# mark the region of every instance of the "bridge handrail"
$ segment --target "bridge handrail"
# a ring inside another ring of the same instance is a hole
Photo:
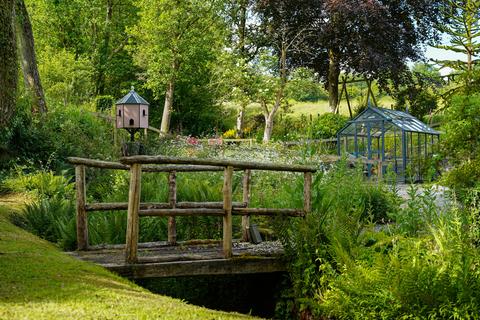
[[[232,254],[232,215],[242,215],[242,239],[246,241],[249,237],[248,229],[250,224],[249,215],[269,215],[273,214],[286,216],[301,217],[311,212],[311,197],[312,175],[317,169],[311,166],[287,165],[229,160],[178,158],[159,156],[133,156],[121,158],[122,163],[74,157],[68,158],[68,162],[75,165],[77,228],[77,250],[88,250],[88,230],[87,213],[92,211],[121,210],[127,210],[126,259],[127,263],[134,263],[138,261],[137,254],[139,231],[139,218],[146,216],[168,216],[168,241],[171,245],[176,243],[176,227],[175,216],[207,215],[223,217],[223,249],[225,258],[230,258]],[[281,171],[303,173],[304,179],[304,201],[302,209],[279,208],[249,208],[250,196],[250,182],[252,170],[258,170]],[[87,167],[118,170],[130,170],[129,203],[86,203],[86,186],[85,171]],[[177,202],[177,191],[176,176],[177,172],[200,172],[203,171],[224,171],[223,190],[223,202]],[[168,203],[140,203],[142,172],[168,172]],[[236,169],[243,171],[243,195],[242,202],[233,202],[233,173]]]
[[[211,166],[207,165],[203,166],[199,165],[161,165],[156,166],[142,166],[142,172],[170,172],[174,171],[181,172],[194,172],[223,171],[225,167],[219,166]],[[68,157],[67,160],[70,164],[77,165],[83,165],[87,167],[99,168],[103,169],[126,170],[130,170],[130,166],[118,162],[99,160],[76,157]]]
[[[216,166],[226,167],[230,166],[237,169],[265,170],[274,171],[299,172],[309,172],[314,173],[318,169],[312,166],[298,165],[286,165],[269,163],[240,161],[223,159],[210,159],[188,158],[177,157],[157,156],[131,156],[129,157],[124,157],[120,159],[121,163],[130,165],[133,164],[186,164],[193,165]]]

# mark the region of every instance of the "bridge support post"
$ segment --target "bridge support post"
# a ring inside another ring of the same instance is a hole
[[[140,205],[141,183],[141,164],[133,163],[130,168],[130,184],[129,191],[128,214],[127,221],[126,244],[126,263],[133,263],[137,262],[137,252],[139,229],[139,213]]]
[[[168,178],[169,184],[169,203],[171,208],[174,209],[176,208],[177,197],[176,186],[176,173],[175,171],[171,171]],[[168,244],[171,245],[175,245],[176,243],[176,221],[174,216],[170,216],[169,218],[168,216]]]
[[[244,172],[243,179],[243,204],[244,204],[247,209],[249,205],[250,195],[250,188],[251,170],[247,168]],[[245,215],[243,216],[242,217],[242,241],[248,242],[250,237],[249,233],[250,221],[250,217],[249,215]]]
[[[312,206],[311,202],[312,186],[312,172],[305,172],[304,175],[304,210],[305,214],[307,214],[311,212],[311,208]]]
[[[232,257],[232,186],[233,170],[233,166],[226,166],[224,172],[223,198],[223,208],[225,212],[223,218],[223,247],[224,257],[228,259]]]
[[[86,195],[85,172],[85,165],[76,165],[75,168],[76,195],[76,220],[77,242],[77,250],[88,250],[88,225],[86,207]]]

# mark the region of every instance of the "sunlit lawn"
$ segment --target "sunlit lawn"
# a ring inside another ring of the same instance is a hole
[[[290,101],[290,106],[286,114],[296,117],[300,117],[301,115],[308,116],[315,116],[330,112],[330,109],[328,104],[328,100],[321,100],[314,102],[306,102]],[[379,107],[390,108],[394,101],[390,96],[385,96],[378,99],[377,104],[378,102]],[[340,114],[348,116],[349,112],[347,103],[345,99],[343,99],[340,104]],[[262,113],[262,111],[259,104],[250,104],[247,108],[249,113]],[[350,101],[353,113],[358,106],[358,102],[355,98]],[[235,104],[231,103],[232,104],[228,104],[229,107],[236,108]],[[283,109],[279,112],[285,113]]]
[[[62,252],[53,245],[13,225],[7,217],[8,213],[18,208],[25,199],[21,197],[4,197],[0,198],[0,319],[169,319],[248,319],[252,317],[239,314],[213,311],[208,309],[189,305],[179,300],[154,294],[98,266],[77,260]]]

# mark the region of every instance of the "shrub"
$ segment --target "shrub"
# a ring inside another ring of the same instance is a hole
[[[107,111],[111,109],[114,103],[114,99],[113,97],[109,95],[104,95],[106,96],[98,96],[95,98],[95,102],[96,110],[99,111]]]
[[[287,318],[289,310],[301,313],[301,317],[345,319],[469,319],[478,317],[478,309],[480,305],[480,269],[478,264],[480,253],[477,247],[480,239],[479,224],[478,194],[468,208],[460,209],[453,207],[442,212],[435,206],[435,195],[428,187],[420,195],[414,185],[409,190],[410,198],[402,208],[395,199],[389,211],[397,220],[397,225],[380,227],[365,221],[365,201],[361,191],[361,180],[341,167],[320,177],[314,181],[314,212],[303,220],[297,220],[281,229],[282,240],[289,258],[289,271],[293,288],[283,297],[293,297],[293,303],[282,301],[282,306],[290,310],[282,309],[280,314]]]
[[[479,185],[480,177],[480,160],[475,160],[473,161],[466,161],[458,165],[449,171],[445,172],[443,179],[444,183],[448,186],[460,190],[466,188],[471,188],[475,187]]]
[[[75,209],[72,201],[63,199],[57,196],[50,198],[43,198],[25,206],[22,213],[14,215],[12,219],[14,223],[39,236],[44,239],[59,244],[64,250],[73,250],[76,245],[76,230]]]
[[[298,68],[293,72],[292,79],[287,83],[286,90],[286,95],[288,98],[303,102],[308,101],[317,101],[321,99],[325,99],[329,96],[322,87],[321,84],[315,81],[315,76],[313,71],[309,69],[305,68]]]
[[[423,238],[396,238],[387,254],[369,249],[370,262],[360,259],[352,266],[345,269],[339,276],[332,280],[330,287],[325,291],[319,309],[322,314],[341,319],[381,318],[386,319],[411,319],[415,318],[432,319],[469,319],[478,317],[478,310],[480,303],[480,296],[478,292],[480,285],[480,270],[477,262],[480,257],[478,250],[474,245],[478,239],[478,212],[453,209],[438,217],[424,230],[428,232]]]
[[[345,126],[348,120],[348,117],[342,115],[331,113],[325,113],[316,118],[311,125],[311,138],[319,139],[335,137],[338,131]]]
[[[27,165],[38,168],[47,168],[56,171],[65,169],[65,158],[72,156],[77,156],[108,159],[119,153],[113,144],[111,124],[98,118],[88,111],[87,107],[59,107],[51,106],[49,112],[40,121],[27,114],[13,122],[6,139],[3,143],[6,153],[0,159],[0,169],[10,168],[11,164],[10,160],[14,158],[17,165]]]
[[[480,149],[480,120],[478,116],[478,106],[480,102],[480,94],[471,94],[473,95],[457,96],[452,97],[446,110],[444,126],[445,134],[442,138],[442,142],[444,153],[452,158],[451,160],[456,164],[460,164],[466,159],[476,159]]]
[[[66,171],[61,175],[56,175],[51,171],[37,171],[33,173],[24,173],[20,167],[17,167],[16,174],[5,179],[2,188],[7,191],[19,193],[25,192],[30,193],[39,198],[52,198],[57,197],[61,198],[72,199],[74,192],[74,187],[73,183],[70,183],[71,178],[66,176]]]
[[[318,294],[328,289],[332,280],[343,270],[344,266],[353,264],[353,258],[361,253],[359,249],[369,237],[363,233],[364,228],[374,219],[379,220],[385,219],[389,211],[393,210],[393,202],[389,193],[384,186],[371,186],[365,183],[361,172],[347,169],[346,163],[341,163],[332,170],[324,174],[317,175],[313,184],[312,206],[313,212],[301,220],[294,220],[282,223],[278,222],[276,229],[285,248],[286,254],[289,259],[289,271],[293,287],[291,295],[295,296],[295,304],[287,304],[301,311],[314,312],[319,308]],[[301,190],[301,184],[297,187]]]

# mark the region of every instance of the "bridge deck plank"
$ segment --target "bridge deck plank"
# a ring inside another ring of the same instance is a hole
[[[263,242],[257,245],[243,242],[233,242],[233,259],[224,259],[221,241],[198,242],[190,241],[173,246],[168,245],[164,242],[150,243],[138,247],[138,262],[134,264],[125,264],[124,245],[105,246],[94,248],[94,250],[69,252],[69,254],[80,259],[96,263],[110,270],[128,278],[138,278],[161,277],[207,275],[237,274],[283,272],[287,270],[283,259],[283,248],[279,242]]]

